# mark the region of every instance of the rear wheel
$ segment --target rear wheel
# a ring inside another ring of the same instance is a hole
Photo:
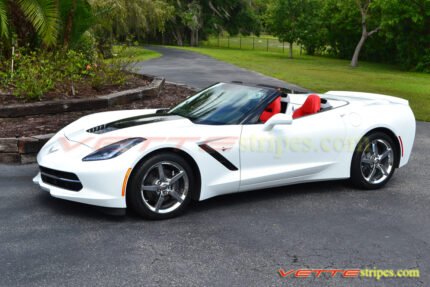
[[[393,174],[395,169],[395,157],[397,153],[396,148],[391,138],[384,133],[379,132],[375,132],[368,135],[361,140],[356,149],[353,156],[351,170],[351,180],[354,185],[360,188],[369,189],[375,189],[383,187],[389,180]]]
[[[165,154],[159,154],[152,157],[139,166],[130,181],[130,185],[128,202],[135,212],[145,218],[152,219],[164,219],[174,217],[185,211],[191,200],[191,195],[195,188],[195,182],[194,175],[190,166],[183,158],[173,153],[167,153]]]

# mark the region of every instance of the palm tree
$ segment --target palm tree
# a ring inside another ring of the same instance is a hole
[[[56,0],[0,0],[0,38],[9,38],[11,30],[10,27],[10,23],[12,22],[11,15],[14,8],[19,8],[20,11],[35,30],[37,34],[46,45],[55,45],[58,34],[59,18],[59,12],[57,2]]]
[[[8,33],[8,23],[6,5],[6,1],[4,0],[0,0],[0,37],[7,37]]]

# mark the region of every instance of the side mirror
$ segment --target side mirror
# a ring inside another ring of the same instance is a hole
[[[272,116],[264,125],[264,131],[269,131],[273,129],[275,125],[290,125],[293,123],[293,119],[291,115],[287,115],[282,113]]]

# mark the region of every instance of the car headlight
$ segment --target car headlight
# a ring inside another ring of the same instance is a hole
[[[122,140],[112,144],[106,146],[88,155],[81,160],[86,161],[93,161],[106,160],[114,158],[120,155],[128,150],[134,146],[146,140],[147,139],[141,138],[131,138],[123,140]]]

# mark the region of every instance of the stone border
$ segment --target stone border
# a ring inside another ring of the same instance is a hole
[[[14,138],[0,138],[0,163],[18,163],[25,164],[32,163],[36,162],[36,156],[39,151],[43,146],[54,134],[46,134],[37,136]]]
[[[165,81],[166,84],[176,85],[177,86],[186,88],[196,93],[201,91],[203,89],[200,89],[190,86],[186,84],[180,83],[175,82]]]
[[[152,82],[147,86],[130,90],[123,91],[90,99],[69,100],[61,101],[53,101],[29,104],[15,105],[0,108],[0,117],[18,117],[30,115],[37,115],[42,113],[38,109],[42,109],[44,114],[48,113],[59,113],[84,110],[95,110],[109,107],[121,104],[125,104],[148,97],[154,97],[158,96],[165,82],[165,78],[154,78]],[[0,138],[0,163],[20,163],[22,164],[35,163],[37,154],[43,146],[54,134],[40,135],[16,138]]]
[[[146,97],[151,97],[158,96],[163,85],[166,79],[162,78],[154,78],[150,84],[144,87],[113,93],[108,95],[96,96],[95,98],[83,99],[57,100],[24,104],[17,104],[0,107],[0,118],[11,118],[28,116],[32,115],[49,114],[54,114],[67,112],[102,109],[116,105],[129,103]]]

